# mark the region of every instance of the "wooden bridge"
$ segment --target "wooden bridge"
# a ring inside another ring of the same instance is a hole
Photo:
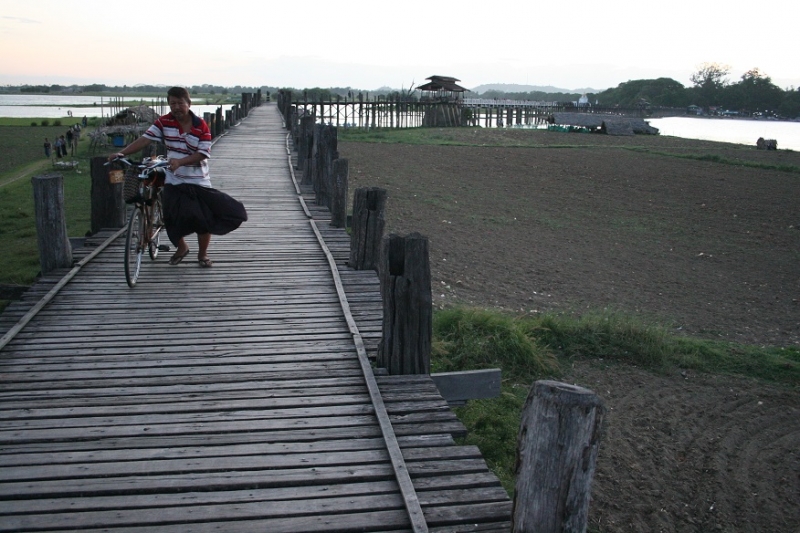
[[[369,359],[381,334],[381,307],[377,274],[347,268],[349,239],[345,231],[329,227],[327,211],[313,207],[310,194],[294,184],[285,132],[275,105],[256,107],[245,120],[215,144],[211,164],[213,185],[244,201],[250,218],[238,231],[211,240],[212,269],[198,267],[195,248],[179,266],[168,266],[166,253],[145,264],[137,287],[127,288],[122,267],[123,237],[97,234],[74,269],[47,276],[2,315],[3,346],[0,359],[0,532],[58,531],[215,532],[509,531],[511,502],[475,447],[456,445],[453,438],[465,432],[428,376],[374,376]]]

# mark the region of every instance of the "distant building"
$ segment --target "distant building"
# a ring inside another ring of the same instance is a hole
[[[585,93],[579,99],[577,103],[578,108],[579,107],[586,107],[590,105],[588,97]]]
[[[456,82],[462,81],[452,77],[434,75],[430,77],[426,78],[429,82],[420,86],[416,89],[421,92],[421,99],[438,100],[453,101],[463,99],[463,94],[467,89],[458,85]]]

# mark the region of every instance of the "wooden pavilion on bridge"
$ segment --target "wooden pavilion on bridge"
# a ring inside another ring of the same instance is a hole
[[[463,93],[468,90],[455,82],[462,81],[453,77],[433,75],[425,79],[430,81],[417,88],[422,94],[421,99],[455,101],[463,99]]]

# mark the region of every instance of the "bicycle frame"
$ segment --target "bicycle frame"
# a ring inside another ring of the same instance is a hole
[[[154,159],[146,159],[139,165],[140,195],[141,200],[134,203],[129,218],[125,245],[124,262],[126,280],[131,289],[136,285],[141,269],[142,257],[146,249],[149,253],[151,260],[155,260],[161,247],[159,244],[160,234],[163,227],[163,215],[161,205],[161,191],[163,182],[160,183],[157,174],[169,164],[166,158],[161,157]],[[125,159],[119,159],[130,166],[134,165]]]

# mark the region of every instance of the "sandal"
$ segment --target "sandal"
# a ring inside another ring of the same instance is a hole
[[[171,265],[176,265],[180,263],[189,252],[189,251],[188,247],[185,252],[181,254],[180,252],[176,251],[171,257],[169,261],[170,266]]]
[[[198,262],[201,267],[208,268],[212,267],[213,263],[210,259],[206,258],[202,258],[204,259],[198,259]]]

